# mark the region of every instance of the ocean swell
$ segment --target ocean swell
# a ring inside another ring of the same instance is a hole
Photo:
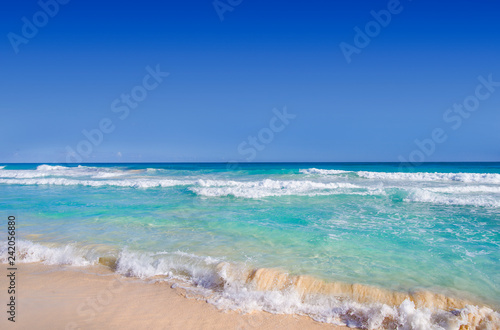
[[[392,200],[398,200],[408,203],[426,203],[430,204],[496,208],[500,208],[500,173],[437,173],[417,172],[413,173],[393,172],[351,171],[312,168],[300,170],[300,174],[275,174],[244,176],[234,180],[225,172],[214,174],[201,173],[180,175],[165,169],[128,169],[116,167],[109,168],[84,166],[70,167],[55,165],[40,165],[34,170],[8,170],[0,167],[0,184],[11,185],[41,185],[132,188],[142,189],[175,187],[183,192],[202,197],[218,198],[229,197],[248,199],[260,199],[269,197],[296,196],[312,197],[317,196],[349,195],[356,199],[365,196],[376,196]]]
[[[472,183],[479,183],[500,184],[500,174],[494,173],[442,173],[436,172],[432,173],[428,172],[384,172],[360,171],[324,170],[326,169],[309,168],[311,169],[302,169],[298,171],[303,174],[317,174],[326,176],[347,173],[353,173],[359,177],[367,179],[378,180],[407,181],[450,181]]]

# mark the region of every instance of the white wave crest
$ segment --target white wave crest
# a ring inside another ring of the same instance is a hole
[[[428,191],[440,193],[459,194],[482,193],[489,193],[500,194],[500,186],[494,186],[476,185],[472,186],[468,185],[464,186],[458,186],[450,185],[452,186],[440,187],[430,187],[422,188]]]
[[[71,169],[70,167],[66,167],[57,165],[39,165],[36,170],[41,171],[56,171],[67,170]],[[80,164],[77,168],[83,168]]]
[[[78,185],[96,187],[110,186],[119,187],[143,188],[166,187],[171,187],[179,185],[185,185],[192,184],[194,181],[188,181],[164,179],[139,179],[117,180],[81,180],[61,178],[41,178],[37,179],[0,179],[0,183],[8,184],[29,185],[52,185],[71,186]]]
[[[352,191],[352,189],[365,189],[359,186],[349,183],[325,183],[309,181],[303,181],[295,180],[285,181],[265,179],[261,181],[248,181],[250,182],[234,181],[199,180],[197,187],[189,188],[194,192],[200,195],[210,197],[230,196],[248,198],[260,198],[274,196],[297,195],[314,195],[342,193],[352,193],[367,194],[370,192],[364,191]]]
[[[121,252],[117,262],[116,271],[122,275],[138,277],[144,279],[160,276],[170,279],[176,279],[185,281],[195,286],[210,289],[221,285],[221,279],[217,275],[215,268],[222,260],[210,257],[202,257],[183,252],[168,253],[168,252],[153,253],[137,252],[125,250]]]
[[[255,273],[244,265],[231,264],[217,258],[200,256],[183,252],[160,252],[154,253],[130,251],[125,249],[118,254],[115,271],[119,274],[147,279],[164,280],[178,280],[186,284],[186,289],[205,296],[208,302],[223,310],[262,311],[279,314],[293,314],[306,315],[320,322],[370,329],[386,328],[411,329],[458,329],[462,326],[477,327],[488,329],[497,329],[500,325],[500,314],[487,307],[467,305],[462,309],[447,311],[436,308],[417,308],[413,302],[406,298],[399,306],[392,306],[382,303],[360,303],[352,300],[324,294],[302,294],[291,286],[286,286],[282,289],[260,290],[248,274]],[[88,248],[78,248],[74,245],[55,246],[51,247],[27,241],[18,241],[19,263],[40,262],[53,265],[87,266],[99,263],[99,257]],[[0,262],[7,263],[7,250],[4,246],[0,250]]]
[[[343,174],[347,173],[351,173],[353,171],[335,170],[319,169],[315,168],[311,168],[309,169],[300,169],[299,172],[303,174],[311,174],[330,175]]]
[[[97,263],[97,258],[92,255],[91,251],[79,248],[74,245],[68,245],[53,247],[46,246],[28,241],[20,240],[16,242],[16,262],[21,263],[25,263],[42,262],[51,265],[63,265],[86,266]],[[9,258],[7,246],[5,244],[0,250],[0,262],[7,263]]]
[[[389,180],[400,181],[455,181],[471,183],[483,183],[500,184],[500,174],[492,173],[434,173],[418,172],[414,173],[392,172],[375,172],[359,171],[356,172],[358,176],[369,179]]]
[[[461,205],[466,206],[487,207],[496,208],[500,207],[500,199],[493,196],[485,195],[475,195],[467,196],[453,195],[439,194],[428,190],[420,189],[413,189],[410,193],[405,199],[406,202],[420,202],[436,204],[449,205]]]
[[[384,172],[362,171],[357,171],[329,170],[323,169],[311,168],[309,169],[301,169],[299,173],[308,174],[333,175],[345,173],[354,173],[360,177],[370,179],[400,181],[454,181],[470,183],[500,184],[500,174],[496,173],[442,173],[436,172],[432,173],[424,172],[415,172],[411,173],[407,172]]]
[[[80,165],[76,167],[68,167],[57,165],[40,165],[34,170],[6,170],[0,167],[0,178],[29,178],[54,177],[80,177],[103,178],[118,177],[132,173],[130,171],[122,170],[114,168],[92,167],[82,166]]]
[[[306,315],[320,322],[370,329],[375,329],[388,327],[402,329],[458,329],[464,325],[476,326],[480,325],[486,329],[494,329],[500,326],[500,314],[487,307],[480,307],[469,305],[462,309],[451,312],[435,308],[416,308],[415,303],[406,298],[399,306],[391,306],[381,303],[362,303],[329,295],[313,294],[301,294],[291,286],[285,289],[265,290],[258,289],[253,281],[249,281],[249,270],[246,266],[231,264],[216,258],[198,256],[183,252],[169,253],[165,252],[153,254],[123,251],[118,260],[116,271],[124,275],[147,278],[163,276],[169,279],[180,279],[193,286],[184,288],[206,296],[208,302],[223,310],[237,310],[246,312],[263,311],[278,314],[293,314]]]

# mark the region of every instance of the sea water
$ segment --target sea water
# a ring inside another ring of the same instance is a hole
[[[179,280],[207,296],[208,301],[221,308],[246,311],[265,310],[270,312],[306,314],[320,321],[361,327],[456,328],[470,321],[470,315],[483,315],[482,326],[496,328],[500,303],[500,163],[429,163],[413,168],[394,163],[317,163],[215,164],[148,164],[88,164],[84,165],[8,164],[0,167],[0,207],[5,219],[10,215],[17,216],[18,258],[22,262],[39,262],[82,266],[103,263],[122,275],[148,279]],[[6,262],[6,243],[0,246],[1,261]],[[1,241],[6,242],[6,229],[0,231]]]

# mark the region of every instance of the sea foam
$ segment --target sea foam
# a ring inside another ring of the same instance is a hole
[[[334,183],[325,183],[309,181],[290,180],[286,181],[265,179],[261,181],[251,181],[247,182],[235,181],[211,180],[198,180],[198,186],[190,188],[191,190],[199,195],[213,197],[230,196],[246,198],[260,198],[274,196],[305,195],[311,196],[316,195],[322,195],[340,193],[349,193],[349,190],[356,189],[360,189],[367,193],[365,188],[349,183],[342,182]]]
[[[299,173],[309,174],[334,175],[344,173],[353,173],[360,177],[368,179],[388,180],[399,181],[455,181],[471,183],[483,183],[500,184],[500,174],[494,173],[440,173],[436,172],[432,173],[424,172],[384,172],[362,171],[356,171],[328,170],[313,168],[308,169],[301,169]]]
[[[53,185],[72,186],[77,185],[95,187],[111,186],[118,187],[143,188],[166,187],[170,187],[180,185],[192,184],[192,181],[188,181],[165,179],[135,179],[113,180],[81,180],[62,178],[34,178],[30,179],[0,179],[0,183],[23,185]]]
[[[34,170],[5,170],[4,167],[0,167],[0,178],[31,178],[54,177],[87,177],[96,178],[117,177],[129,174],[132,172],[125,170],[84,166],[80,165],[76,167],[68,167],[57,165],[40,165]]]
[[[337,170],[331,170],[323,169],[311,168],[309,169],[300,169],[299,172],[303,174],[312,174],[331,175],[342,174],[347,173],[351,173],[351,171]]]
[[[63,265],[86,266],[97,263],[98,257],[93,255],[91,250],[83,248],[79,248],[75,245],[49,246],[39,244],[24,240],[18,240],[16,243],[16,262],[23,263],[42,262],[49,265]],[[0,261],[6,264],[8,260],[7,245],[0,247]]]
[[[309,316],[317,321],[367,329],[387,328],[410,329],[458,329],[462,326],[484,329],[498,329],[500,325],[500,314],[488,307],[475,305],[467,301],[449,297],[428,291],[404,292],[393,291],[361,284],[352,284],[340,282],[326,282],[310,276],[295,276],[276,269],[262,268],[253,268],[247,265],[229,263],[219,258],[205,257],[183,252],[159,252],[153,253],[124,250],[116,254],[116,262],[111,263],[116,272],[125,276],[132,276],[147,280],[152,279],[156,281],[179,281],[188,290],[205,297],[208,302],[223,310],[239,310],[244,312],[263,311],[280,314],[296,314]],[[99,258],[94,249],[73,245],[47,246],[27,241],[18,241],[19,263],[40,262],[52,265],[62,265],[85,266],[98,264],[103,258]],[[0,248],[0,259],[4,264],[7,260],[7,252],[5,248]]]
[[[15,185],[44,185],[135,188],[142,189],[175,187],[192,192],[201,197],[231,197],[251,199],[286,196],[325,196],[332,195],[377,196],[391,199],[394,195],[402,195],[392,200],[399,200],[409,203],[427,203],[439,205],[451,205],[496,208],[500,207],[500,173],[438,173],[416,172],[415,173],[331,170],[312,168],[299,170],[301,174],[289,174],[285,176],[252,176],[237,180],[228,178],[227,173],[214,175],[205,173],[185,174],[180,175],[168,170],[152,169],[142,169],[138,170],[115,167],[111,168],[87,166],[69,167],[57,165],[40,165],[34,170],[12,170],[0,169],[0,184]]]
[[[489,196],[477,196],[473,195],[465,196],[460,196],[448,194],[439,194],[434,192],[430,190],[420,189],[412,189],[409,195],[404,200],[407,202],[420,202],[436,204],[449,205],[461,205],[483,207],[487,207],[496,208],[500,207],[500,201],[499,197]]]

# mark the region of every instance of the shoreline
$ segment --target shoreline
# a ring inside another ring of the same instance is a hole
[[[14,326],[21,329],[87,329],[102,328],[197,329],[347,329],[380,329],[389,327],[396,319],[387,314],[388,319],[380,321],[378,326],[358,324],[354,321],[341,325],[317,321],[308,315],[271,313],[266,311],[255,311],[248,313],[232,310],[218,309],[207,298],[183,287],[183,283],[176,280],[167,280],[157,281],[153,278],[148,281],[135,277],[125,277],[115,272],[109,267],[101,264],[86,266],[48,265],[41,262],[20,263],[16,272],[16,323],[9,322],[7,313],[0,322],[0,328],[5,329]],[[469,308],[464,316],[462,311],[455,315],[466,322],[452,322],[443,328],[450,329],[494,329],[500,324],[497,316],[484,308]],[[424,329],[425,325],[418,320],[425,311],[410,309],[404,318],[409,318],[405,323],[412,324],[411,329]],[[7,288],[9,280],[7,276],[1,276],[0,286]],[[408,308],[407,304],[401,304],[397,309]],[[371,308],[367,305],[367,313]]]
[[[308,329],[348,329],[347,327],[317,322],[307,316],[279,314],[273,314],[266,312],[255,312],[244,314],[234,311],[223,311],[185,291],[172,281],[151,283],[134,278],[123,277],[104,266],[90,266],[84,267],[49,265],[38,263],[18,264],[17,276],[16,309],[16,328],[25,329],[68,329],[111,328],[190,329]],[[14,325],[4,316],[0,322],[0,328],[7,329]],[[8,284],[8,278],[2,275],[0,282],[1,287],[6,288]]]
[[[19,311],[30,310],[28,319],[42,319],[48,316],[47,327],[53,329],[55,320],[58,329],[102,328],[101,324],[122,328],[133,322],[148,320],[154,328],[163,328],[162,324],[168,322],[170,328],[211,328],[210,325],[193,323],[193,315],[201,315],[215,324],[222,322],[234,328],[278,328],[284,321],[288,328],[323,326],[336,329],[356,328],[371,329],[406,327],[410,329],[425,329],[438,326],[444,329],[500,329],[500,316],[498,309],[475,301],[429,291],[396,291],[368,285],[326,281],[307,275],[292,275],[278,269],[244,267],[240,265],[209,258],[180,260],[194,255],[173,255],[182,259],[151,259],[148,255],[123,253],[118,256],[108,254],[103,246],[84,247],[43,245],[21,240],[19,244],[19,260],[16,278],[16,290],[19,294]],[[180,305],[187,313],[181,311],[165,316],[165,310],[177,310]],[[7,276],[0,283],[7,288]],[[307,323],[298,325],[297,317]],[[35,305],[32,301],[42,302],[42,306]],[[172,323],[173,316],[181,321]],[[28,309],[23,306],[24,301],[28,301]]]

